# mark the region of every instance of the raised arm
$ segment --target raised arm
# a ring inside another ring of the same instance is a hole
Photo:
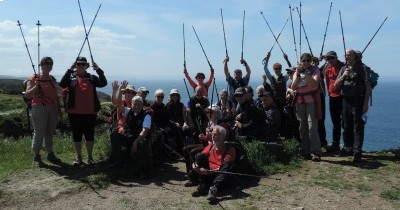
[[[228,64],[229,60],[229,56],[226,56],[225,60],[224,61],[224,72],[227,80],[232,77],[231,76],[229,73]]]
[[[189,83],[192,87],[194,90],[197,86],[197,83],[194,81],[193,81],[188,72],[186,68],[186,66],[184,66],[184,73],[185,77],[188,81]]]
[[[268,51],[266,58],[263,60],[265,61],[264,64],[264,71],[266,76],[271,83],[272,80],[272,75],[269,70],[268,67],[268,65],[271,53],[269,52]]]

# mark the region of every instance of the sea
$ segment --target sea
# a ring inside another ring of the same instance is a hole
[[[367,122],[365,128],[365,134],[363,150],[368,152],[377,151],[390,150],[388,149],[400,148],[400,82],[384,81],[379,81],[377,86],[373,89],[372,106],[369,107]],[[126,80],[137,89],[143,86],[147,88],[150,92],[147,98],[153,101],[154,97],[154,91],[159,88],[163,90],[167,96],[172,88],[177,88],[181,94],[181,101],[185,103],[188,98],[188,94],[193,95],[193,90],[188,83],[188,90],[187,90],[183,79],[179,80],[175,79],[167,80],[138,81],[134,79],[130,80]],[[329,106],[328,97],[326,97],[326,105],[327,103],[325,124],[326,128],[328,142],[331,143],[332,139],[332,125],[329,112]],[[226,89],[227,85],[226,81],[220,81],[216,81],[217,90]],[[111,94],[112,90],[111,86],[112,80],[110,80],[108,86],[99,89],[107,94]],[[250,85],[255,89],[259,84],[250,82]],[[209,99],[211,99],[212,87],[209,88]],[[213,99],[214,103],[217,101],[215,93]],[[169,97],[165,97],[164,102],[165,104]],[[343,139],[341,139],[341,144],[343,144]]]

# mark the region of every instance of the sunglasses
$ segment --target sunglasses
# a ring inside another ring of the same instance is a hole
[[[326,57],[326,60],[331,60],[335,59],[335,57]]]
[[[46,62],[41,65],[53,65],[53,63],[51,62]]]
[[[164,96],[162,95],[158,95],[160,96],[156,96],[156,98],[164,98]]]
[[[303,59],[305,60],[300,60],[303,62],[311,62],[311,59]]]
[[[78,63],[75,65],[80,66],[86,66],[88,64],[86,63]]]
[[[204,80],[206,78],[202,77],[199,77],[196,79],[200,80]]]

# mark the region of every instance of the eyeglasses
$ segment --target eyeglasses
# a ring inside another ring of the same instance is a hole
[[[135,91],[125,90],[125,92],[123,93],[128,94],[136,94],[136,92]]]
[[[275,70],[281,70],[281,68],[272,68]]]
[[[311,62],[311,59],[303,59],[305,60],[300,60],[303,62]]]
[[[204,80],[206,78],[202,77],[199,77],[196,79],[200,80]]]
[[[78,63],[75,65],[80,66],[86,66],[88,64],[86,63]]]

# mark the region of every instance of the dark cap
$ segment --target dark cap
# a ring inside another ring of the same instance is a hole
[[[196,79],[200,77],[205,78],[205,74],[200,72],[198,73],[197,73],[195,77]]]
[[[334,51],[330,51],[326,53],[325,57],[337,57],[337,53]]]
[[[76,59],[76,63],[87,63],[87,59],[84,57],[79,57]]]
[[[236,89],[234,93],[234,96],[239,95],[244,95],[246,92],[245,88],[241,87],[240,87]]]

